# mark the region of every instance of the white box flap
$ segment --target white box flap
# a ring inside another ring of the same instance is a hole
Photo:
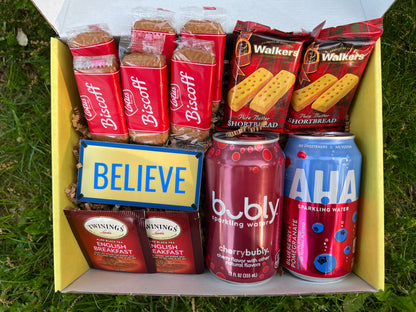
[[[208,2],[199,0],[184,0],[180,1],[170,0],[138,0],[134,1],[128,0],[111,1],[107,0],[32,0],[58,34],[62,37],[66,37],[71,29],[91,24],[106,23],[114,35],[128,35],[133,21],[132,10],[137,7],[151,6],[170,10],[179,13],[183,7],[198,6],[220,7],[225,9],[228,17],[224,27],[227,32],[231,33],[237,20],[254,21],[284,31],[296,31],[304,29],[309,31],[326,19],[325,27],[330,27],[382,17],[395,0],[317,0],[313,1],[307,0],[264,0],[260,1],[244,0],[212,0]]]

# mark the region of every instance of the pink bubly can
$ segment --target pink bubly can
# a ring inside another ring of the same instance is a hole
[[[284,172],[285,156],[278,142],[278,135],[273,133],[252,133],[244,134],[234,137],[228,137],[222,132],[213,134],[213,143],[206,156],[206,182],[208,237],[207,242],[206,262],[210,271],[218,277],[229,282],[242,283],[255,283],[264,281],[272,277],[276,272],[279,265],[280,239],[282,217]]]

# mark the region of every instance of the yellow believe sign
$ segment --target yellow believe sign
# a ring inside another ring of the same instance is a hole
[[[78,201],[156,208],[162,208],[194,211],[198,209],[203,158],[203,153],[199,152],[160,147],[82,140],[80,154],[80,168],[78,172],[78,180],[77,197]]]

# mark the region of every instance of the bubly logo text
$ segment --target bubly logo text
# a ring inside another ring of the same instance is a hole
[[[239,210],[237,214],[233,214],[233,212],[228,209],[225,204],[221,199],[215,197],[215,191],[212,191],[212,209],[215,214],[219,216],[223,216],[225,215],[229,218],[233,220],[238,220],[243,217],[250,221],[254,221],[260,219],[270,219],[267,223],[272,223],[275,219],[278,213],[278,210],[280,198],[277,199],[274,205],[272,201],[268,201],[267,195],[265,195],[262,205],[257,203],[250,203],[249,197],[244,197],[244,202],[243,209]]]

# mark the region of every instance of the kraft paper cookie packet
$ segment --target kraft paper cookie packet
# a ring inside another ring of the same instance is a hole
[[[289,132],[305,129],[318,128],[327,131],[343,130],[345,126],[345,120],[360,80],[375,44],[383,32],[382,19],[378,19],[330,28],[323,29],[306,49],[297,79],[295,89],[292,95],[291,102],[286,122],[286,126]]]
[[[305,42],[310,39],[310,34],[306,32],[292,33],[284,32],[253,22],[238,21],[233,32],[233,42],[234,48],[231,60],[231,71],[224,110],[224,117],[220,128],[229,128],[233,129],[248,126],[258,126],[262,123],[267,122],[264,130],[268,131],[283,132],[287,113],[298,70],[301,62],[302,49]]]

